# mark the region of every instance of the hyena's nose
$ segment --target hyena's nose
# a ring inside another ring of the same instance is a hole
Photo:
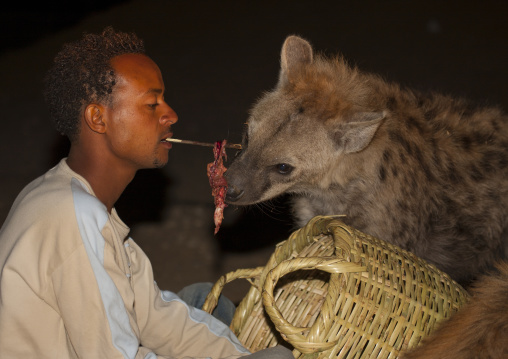
[[[244,191],[242,190],[237,189],[234,185],[229,184],[228,189],[226,195],[226,201],[231,202],[235,202],[239,200],[244,195]]]

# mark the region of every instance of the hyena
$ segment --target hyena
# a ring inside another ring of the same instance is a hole
[[[281,69],[276,87],[262,96],[251,110],[243,143],[243,149],[230,165],[225,175],[229,185],[227,200],[230,204],[249,205],[268,200],[284,193],[293,194],[293,210],[299,227],[316,215],[343,214],[345,223],[366,233],[399,246],[432,263],[464,285],[504,256],[508,230],[508,117],[496,107],[473,107],[466,101],[438,94],[420,94],[348,65],[342,57],[329,58],[315,53],[308,41],[296,36],[289,36],[284,42],[281,53]]]

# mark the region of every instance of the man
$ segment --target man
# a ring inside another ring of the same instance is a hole
[[[144,52],[143,43],[134,34],[118,33],[107,27],[101,35],[86,34],[80,41],[64,45],[47,77],[45,94],[56,129],[67,136],[71,143],[69,155],[55,167],[28,185],[17,198],[0,232],[0,358],[36,357],[41,358],[179,358],[186,357],[235,358],[249,354],[224,324],[210,315],[187,305],[173,293],[159,290],[154,281],[151,265],[147,257],[128,235],[129,230],[119,218],[114,208],[115,203],[139,169],[160,167],[166,164],[171,145],[163,140],[172,136],[171,127],[179,118],[164,99],[164,85],[160,69]],[[259,352],[251,356],[277,358],[292,357],[289,350],[278,347]]]

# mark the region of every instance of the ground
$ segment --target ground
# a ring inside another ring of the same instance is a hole
[[[260,95],[274,86],[278,75],[280,47],[287,35],[298,34],[310,41],[316,49],[330,55],[341,53],[350,63],[394,81],[423,90],[434,90],[508,108],[508,45],[508,3],[500,1],[417,1],[363,2],[286,0],[280,1],[132,1],[113,1],[109,6],[81,7],[81,14],[63,7],[47,10],[2,11],[2,44],[0,56],[0,104],[2,111],[2,130],[0,134],[0,224],[4,220],[16,195],[29,181],[43,173],[65,155],[68,143],[52,129],[41,95],[43,77],[54,55],[66,41],[77,39],[82,33],[99,31],[107,25],[126,31],[133,31],[145,39],[148,52],[161,68],[167,88],[166,99],[181,118],[174,128],[174,138],[211,142],[224,138],[231,142],[239,142],[249,108]],[[132,236],[151,258],[159,287],[175,291],[187,284],[199,281],[214,281],[227,271],[264,265],[277,242],[287,237],[292,229],[285,198],[246,209],[229,206],[225,211],[225,221],[217,236],[213,236],[213,201],[206,176],[206,164],[213,159],[212,148],[175,144],[170,153],[170,163],[162,170],[141,171],[117,206],[119,213],[132,228]],[[248,285],[242,282],[230,284],[224,292],[235,301],[241,300]],[[234,151],[228,150],[229,159],[234,158]]]

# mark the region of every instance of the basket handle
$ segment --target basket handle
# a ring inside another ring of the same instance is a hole
[[[211,314],[217,305],[220,295],[225,285],[230,282],[237,279],[248,279],[257,277],[262,271],[265,267],[256,267],[258,268],[244,269],[240,269],[227,273],[219,278],[219,279],[213,286],[209,294],[208,294],[201,309]]]
[[[358,263],[352,263],[336,257],[301,257],[283,261],[269,272],[266,278],[262,294],[263,304],[267,313],[282,337],[302,353],[309,354],[324,351],[335,346],[336,342],[326,342],[321,339],[326,335],[330,327],[326,322],[331,320],[330,318],[335,316],[334,311],[335,300],[330,295],[329,291],[321,308],[320,314],[311,328],[301,327],[295,327],[282,317],[280,310],[276,306],[273,291],[278,280],[284,275],[297,270],[307,270],[318,269],[330,273],[335,274],[357,272],[365,272],[367,268]]]

